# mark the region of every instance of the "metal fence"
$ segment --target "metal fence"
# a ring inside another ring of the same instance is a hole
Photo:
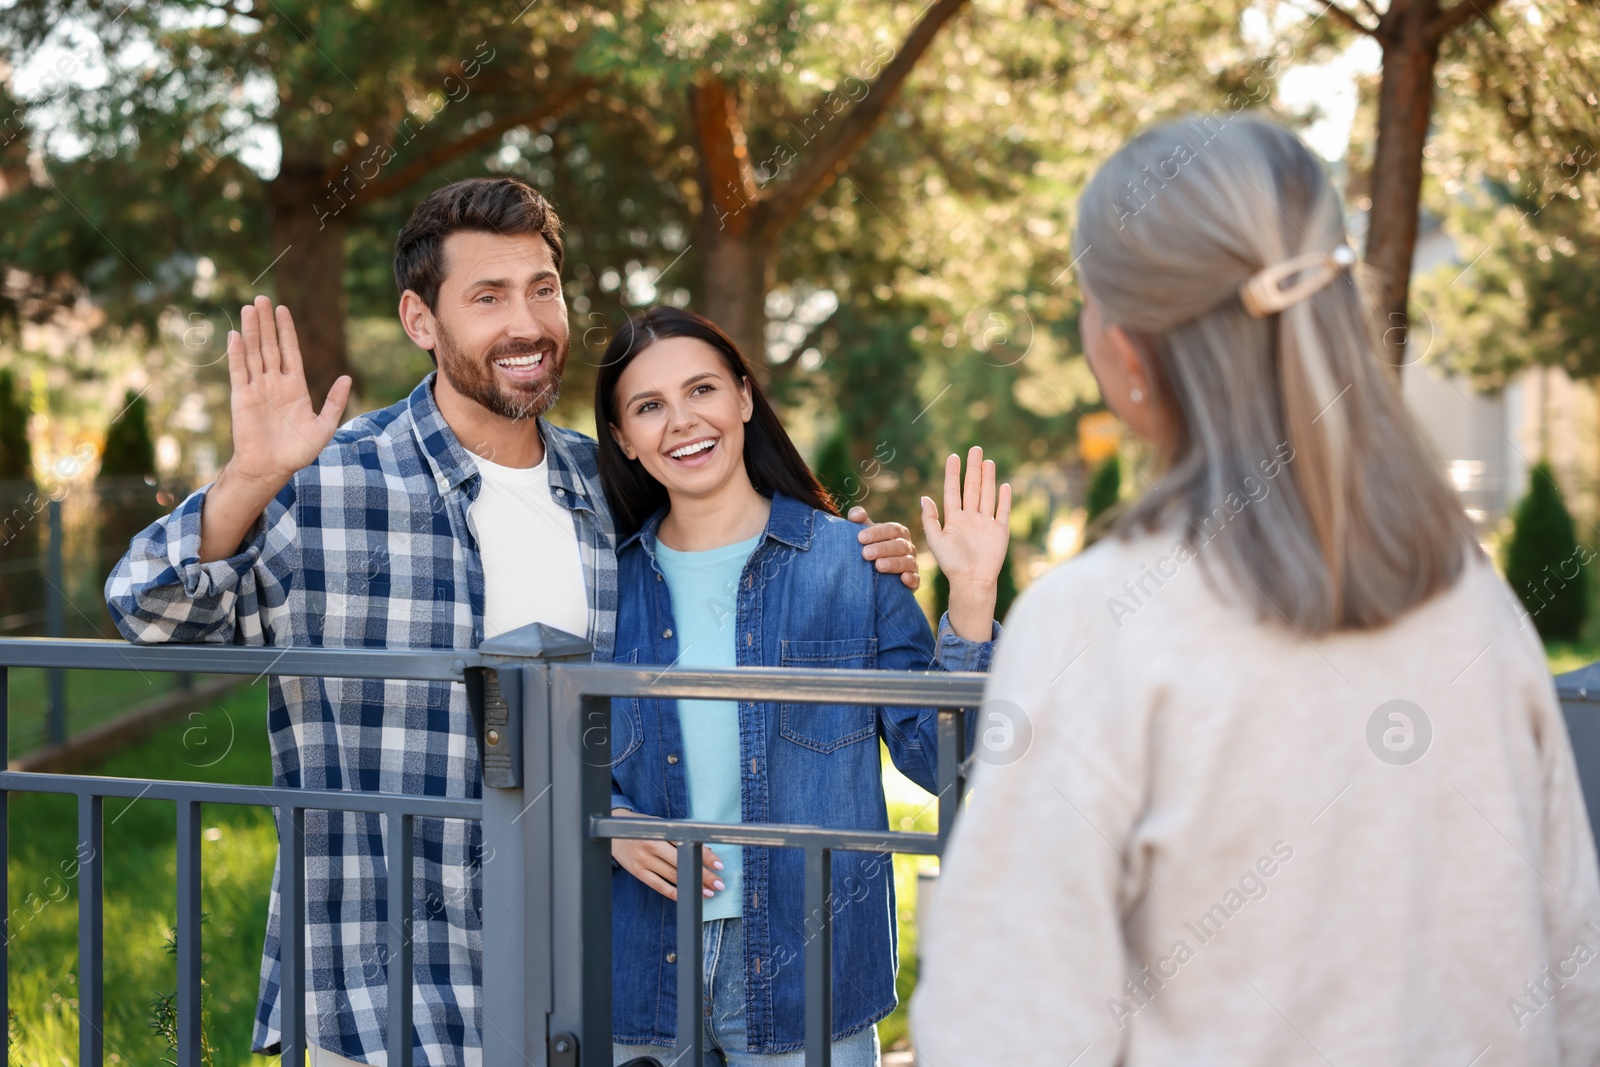
[[[79,1064],[103,1064],[103,799],[144,796],[176,802],[179,1066],[201,1065],[201,810],[206,803],[271,807],[277,816],[283,893],[283,1064],[303,1067],[307,1037],[303,1014],[305,973],[304,814],[308,809],[383,813],[389,900],[412,900],[412,824],[417,816],[481,820],[487,863],[482,864],[484,1064],[545,1067],[609,1067],[612,1061],[611,840],[618,837],[677,841],[680,870],[696,870],[702,842],[805,849],[806,1067],[829,1066],[831,1007],[831,859],[835,850],[937,854],[951,829],[964,788],[963,715],[981,701],[982,675],[770,668],[695,670],[591,664],[586,641],[537,625],[492,640],[476,650],[287,649],[210,646],[139,646],[96,640],[0,639],[0,737],[5,735],[9,668],[59,668],[450,681],[464,683],[477,725],[484,784],[482,800],[0,772],[0,856],[6,852],[7,798],[11,792],[65,793],[78,799],[79,897]],[[938,707],[938,833],[876,832],[775,824],[719,824],[610,817],[612,697],[687,698]],[[691,891],[678,900],[678,1063],[701,1063],[701,896]],[[412,954],[403,909],[391,909],[387,933],[388,1064],[412,1065]],[[10,914],[9,878],[0,879],[0,915]],[[0,937],[0,967],[9,979],[6,940]],[[0,1019],[9,1007],[6,985],[0,985]]]
[[[27,482],[0,482],[0,637],[31,636],[86,638],[118,636],[102,595],[105,580],[135,534],[169,511],[184,489],[139,478],[112,478],[92,481],[54,481],[51,492]],[[14,756],[47,745],[56,745],[127,710],[126,692],[107,692],[94,674],[59,668],[17,680],[8,750]],[[143,697],[152,699],[190,686],[189,676],[147,672],[140,680]]]

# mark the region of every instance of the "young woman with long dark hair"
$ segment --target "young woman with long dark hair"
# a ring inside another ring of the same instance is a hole
[[[996,487],[994,466],[974,448],[961,486],[959,458],[946,462],[944,524],[931,500],[923,499],[924,526],[931,549],[951,584],[950,607],[937,641],[908,588],[861,560],[855,527],[842,519],[788,437],[740,351],[716,325],[687,311],[660,306],[634,319],[606,350],[595,395],[601,477],[619,525],[617,660],[661,665],[984,670],[995,633],[995,592],[1008,544],[1009,486]],[[851,829],[888,829],[879,758],[880,737],[900,770],[932,792],[937,789],[936,717],[931,710],[741,702],[644,700],[616,702],[614,813],[723,822],[811,823]],[[614,886],[614,1036],[618,1064],[645,1054],[670,1063],[675,1042],[677,953],[673,906],[680,884],[703,892],[707,1049],[731,1067],[786,1067],[803,1062],[803,857],[792,849],[707,847],[699,876],[680,877],[671,844],[617,840]],[[834,1064],[862,1067],[878,1062],[875,1023],[894,1008],[895,941],[892,870],[887,856],[847,852],[834,858]]]

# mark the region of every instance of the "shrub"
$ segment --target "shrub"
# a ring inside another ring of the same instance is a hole
[[[1541,637],[1547,640],[1574,640],[1579,636],[1588,612],[1588,589],[1581,567],[1593,556],[1579,546],[1575,535],[1574,522],[1547,462],[1541,462],[1530,471],[1529,491],[1515,510],[1512,533],[1506,549],[1504,562],[1507,581],[1522,599]]]
[[[148,423],[148,406],[144,397],[129,389],[124,399],[124,412],[108,427],[99,474],[99,478],[138,477],[152,477],[156,474],[155,453]]]
[[[33,476],[31,448],[27,435],[28,412],[25,405],[18,399],[13,374],[8,370],[0,370],[0,482],[15,480],[31,480]]]
[[[1095,471],[1087,488],[1085,502],[1086,510],[1084,546],[1087,547],[1102,535],[1104,526],[1109,522],[1109,517],[1101,521],[1118,503],[1121,489],[1120,466],[1117,455],[1111,455]]]

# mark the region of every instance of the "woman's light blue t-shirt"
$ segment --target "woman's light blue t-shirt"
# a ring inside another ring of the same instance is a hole
[[[678,664],[690,667],[715,668],[736,666],[735,633],[738,583],[747,560],[760,541],[759,535],[748,540],[704,551],[676,551],[657,541],[656,558],[670,592],[679,650]],[[722,823],[742,822],[740,726],[736,701],[679,700],[690,814],[692,820]],[[703,919],[739,918],[742,914],[742,853],[738,846],[716,844],[712,846],[725,865],[719,876],[727,887],[703,902]]]

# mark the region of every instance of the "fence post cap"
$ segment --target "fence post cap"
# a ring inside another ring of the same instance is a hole
[[[533,623],[486,640],[479,647],[480,656],[507,659],[544,659],[587,658],[592,655],[593,646],[587,639],[554,628],[542,623]]]

